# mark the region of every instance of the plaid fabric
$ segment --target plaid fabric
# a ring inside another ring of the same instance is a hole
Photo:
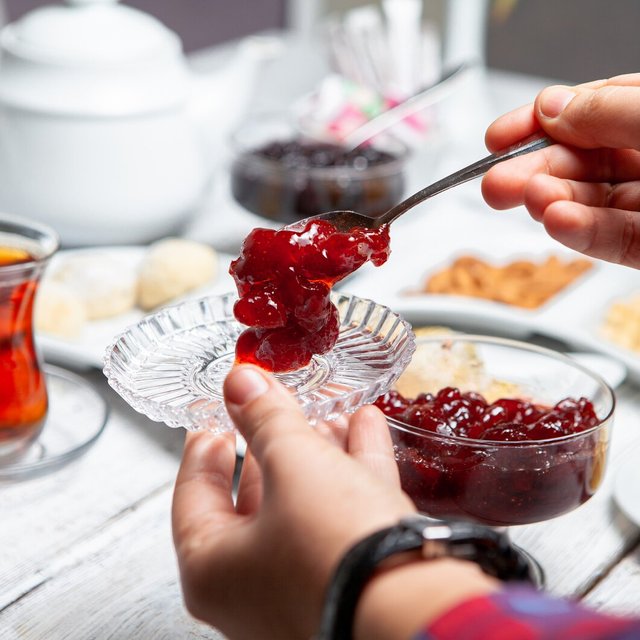
[[[590,610],[568,601],[551,597],[528,587],[518,586],[506,588],[489,596],[476,598],[465,602],[444,614],[416,636],[414,640],[630,640],[640,640],[640,619],[617,618]]]

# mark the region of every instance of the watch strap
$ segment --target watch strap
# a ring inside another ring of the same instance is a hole
[[[532,581],[529,564],[525,556],[510,543],[506,534],[480,525],[464,522],[444,522],[420,515],[404,518],[397,524],[371,534],[351,547],[343,557],[334,574],[327,591],[320,627],[316,640],[351,640],[356,608],[365,586],[379,566],[385,559],[402,552],[421,550],[423,560],[446,556],[474,561],[488,574],[504,581],[515,580]]]

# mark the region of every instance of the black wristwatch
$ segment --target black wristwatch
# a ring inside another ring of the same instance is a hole
[[[534,582],[529,560],[520,550],[512,545],[505,534],[487,527],[466,522],[446,522],[419,515],[402,519],[398,524],[376,532],[357,543],[347,552],[339,564],[328,587],[320,628],[315,640],[351,640],[356,607],[365,585],[383,560],[398,553],[420,550],[422,559],[432,559],[445,556],[469,560],[478,564],[484,572],[503,581],[517,581]]]

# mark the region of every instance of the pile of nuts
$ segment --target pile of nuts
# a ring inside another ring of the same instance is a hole
[[[472,256],[462,256],[454,261],[452,265],[432,274],[418,293],[451,294],[487,299],[523,308],[537,309],[593,266],[590,261],[585,259],[564,260],[552,255],[539,264],[528,260],[517,260],[501,266],[494,265]]]

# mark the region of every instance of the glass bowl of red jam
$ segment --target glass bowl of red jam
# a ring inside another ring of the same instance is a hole
[[[436,518],[466,519],[494,526],[516,525],[543,521],[573,510],[591,498],[602,482],[606,466],[615,402],[613,392],[600,377],[563,354],[526,343],[492,337],[453,335],[446,337],[419,338],[410,370],[416,366],[415,359],[428,358],[441,364],[453,361],[448,355],[456,351],[472,353],[469,371],[461,371],[459,363],[452,368],[450,380],[446,371],[438,371],[437,388],[426,388],[411,398],[393,391],[381,396],[375,403],[387,414],[403,488],[421,511]]]
[[[347,150],[337,144],[302,137],[292,124],[279,117],[266,116],[247,123],[233,135],[234,158],[231,169],[231,189],[234,199],[248,211],[274,221],[287,224],[312,215],[334,210],[352,210],[375,217],[382,214],[402,199],[405,185],[405,168],[408,150],[399,140],[389,137],[377,141],[373,144]]]

